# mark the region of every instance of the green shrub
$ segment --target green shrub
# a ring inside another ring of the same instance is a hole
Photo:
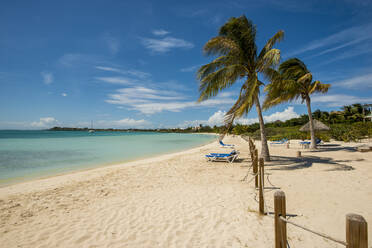
[[[368,137],[369,134],[370,136],[370,129],[372,128],[372,124],[369,122],[365,123],[361,122],[356,122],[358,123],[348,124],[336,124],[331,126],[331,130],[329,132],[330,136],[334,139],[340,141],[348,142],[353,141],[357,141],[364,138]]]

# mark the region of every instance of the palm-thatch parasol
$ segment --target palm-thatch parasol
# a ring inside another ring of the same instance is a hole
[[[314,130],[317,131],[327,131],[331,129],[323,123],[315,119],[313,120]],[[310,121],[307,123],[298,130],[304,132],[310,131]]]

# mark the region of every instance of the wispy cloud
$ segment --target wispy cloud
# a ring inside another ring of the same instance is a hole
[[[356,26],[348,28],[333,34],[327,37],[313,41],[309,43],[303,47],[291,52],[287,53],[285,57],[290,57],[308,52],[317,50],[324,49],[324,50],[316,52],[316,53],[310,56],[311,57],[319,56],[343,49],[347,47],[351,47],[364,42],[370,42],[372,38],[372,24],[368,24],[366,25]]]
[[[97,77],[94,79],[104,82],[114,84],[130,85],[134,85],[133,84],[138,81],[137,80],[123,77]]]
[[[61,96],[66,97],[67,95],[67,93],[62,93]]]
[[[217,106],[223,104],[231,104],[235,101],[227,94],[223,95],[223,94],[218,97],[205,101],[201,103],[197,103],[194,101],[187,101],[185,96],[178,93],[174,91],[154,89],[155,88],[141,87],[130,87],[117,90],[115,94],[109,94],[106,102],[112,104],[123,106],[131,110],[135,110],[141,113],[146,114],[152,114],[161,112],[165,111],[178,112],[186,108],[209,107]]]
[[[96,122],[96,126],[100,128],[142,128],[151,124],[149,121],[143,119],[135,120],[137,119],[127,118],[123,118],[125,119],[115,120],[100,120]]]
[[[169,34],[170,32],[163,29],[156,29],[158,30],[153,30],[152,33],[157,36],[163,36]]]
[[[348,88],[356,88],[358,89],[367,87],[368,88],[372,88],[372,73],[367,73],[369,74],[360,75],[352,77],[336,82],[334,82],[334,85],[340,86]]]
[[[43,79],[43,82],[48,85],[49,83],[50,85],[53,81],[54,80],[53,73],[49,72],[44,72],[46,71],[42,72],[41,71],[41,75]]]
[[[180,124],[179,127],[184,127],[182,128],[193,126],[198,126],[199,124],[211,126],[220,126],[224,124],[224,119],[226,112],[221,110],[219,110],[209,117],[208,120],[200,120],[186,121]],[[266,123],[267,122],[273,122],[277,120],[279,120],[283,121],[298,117],[299,115],[295,112],[293,107],[290,106],[283,111],[281,112],[276,112],[270,115],[264,115],[263,117]],[[246,125],[254,123],[258,123],[258,118],[240,118],[235,120],[236,125],[237,124],[242,124]]]
[[[192,43],[185,40],[168,36],[168,37],[161,38],[157,39],[151,38],[144,38],[142,39],[142,43],[145,47],[146,48],[155,53],[165,53],[171,50],[171,49],[180,48],[187,49],[195,47]]]
[[[114,55],[118,53],[120,48],[120,43],[118,39],[114,37],[110,34],[105,34],[103,37],[104,40],[111,54],[115,54]]]
[[[193,72],[197,70],[201,65],[201,64],[192,66],[188,67],[182,68],[179,70],[182,72]]]
[[[328,94],[329,95],[322,95],[312,96],[311,101],[315,104],[319,104],[323,106],[332,107],[336,107],[353,104],[354,103],[369,103],[371,102],[371,98],[362,97],[349,95],[341,94],[336,94],[332,95]]]
[[[146,72],[136,70],[130,69],[132,70],[126,70],[112,67],[102,66],[95,66],[95,68],[99,70],[111,72],[115,72],[120,74],[129,75],[140,78],[147,78],[151,76],[151,74]]]
[[[89,54],[73,53],[67,53],[63,55],[58,59],[58,64],[63,66],[66,67],[73,67],[77,66],[86,65],[96,64],[102,62],[99,60],[101,60],[98,56]]]

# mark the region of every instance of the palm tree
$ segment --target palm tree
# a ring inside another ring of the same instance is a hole
[[[311,104],[310,95],[317,92],[326,93],[330,87],[330,84],[324,84],[319,81],[312,81],[312,75],[304,63],[300,60],[296,58],[291,58],[280,64],[278,71],[272,69],[266,74],[271,82],[271,83],[266,86],[265,91],[268,93],[264,103],[264,109],[268,108],[281,103],[295,100],[301,98],[302,102],[306,102],[310,124],[311,142],[311,148],[316,149],[315,134],[311,109]]]
[[[213,61],[199,68],[197,77],[200,81],[200,93],[199,102],[210,98],[217,95],[221,91],[233,85],[237,82],[242,83],[238,99],[225,116],[225,123],[231,125],[235,119],[247,114],[255,104],[260,125],[262,147],[261,151],[261,155],[266,161],[270,160],[261,107],[259,100],[260,86],[265,85],[258,78],[258,73],[265,73],[267,69],[279,63],[280,57],[280,50],[272,48],[276,43],[282,39],[284,35],[284,31],[279,31],[268,41],[258,55],[255,41],[256,37],[256,28],[254,24],[244,16],[237,18],[233,17],[219,29],[219,35],[209,40],[205,45],[203,49],[205,54],[217,56]]]

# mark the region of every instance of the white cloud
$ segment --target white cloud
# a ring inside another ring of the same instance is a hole
[[[157,36],[163,36],[168,34],[171,32],[161,29],[157,29],[159,30],[153,30],[152,33]]]
[[[326,49],[316,54],[310,57],[318,56],[339,50],[348,47],[353,46],[359,44],[363,42],[370,42],[372,38],[372,24],[368,24],[366,25],[357,26],[348,28],[324,38],[316,40],[311,42],[305,46],[295,51],[286,54],[286,57],[291,57],[300,54],[319,49]]]
[[[129,75],[140,78],[147,78],[151,76],[151,74],[149,73],[136,70],[124,70],[116,68],[104,66],[95,66],[95,68],[104,71],[115,72],[120,74]]]
[[[174,91],[156,89],[139,86],[135,87],[130,87],[117,90],[115,94],[108,94],[109,99],[106,100],[107,103],[125,106],[129,109],[138,111],[145,114],[152,114],[164,111],[178,112],[186,108],[209,107],[224,105],[230,106],[234,102],[229,93],[220,94],[220,96],[198,103],[194,101],[183,101],[186,97]]]
[[[41,75],[43,79],[43,82],[48,85],[49,83],[50,85],[53,81],[54,80],[53,73],[49,72],[44,72],[46,71],[42,72],[41,71]]]
[[[123,77],[97,77],[94,79],[108,83],[115,84],[130,85],[134,84],[137,80],[133,79],[131,79]]]
[[[67,95],[67,93],[62,93],[61,96],[66,97]]]
[[[268,115],[264,115],[263,118],[265,122],[266,123],[273,122],[278,120],[283,121],[289,120],[290,119],[299,117],[299,115],[294,111],[294,107],[290,106],[283,111],[281,112],[276,112],[272,114]],[[236,123],[243,124],[247,124],[258,123],[258,118],[241,118],[236,120]]]
[[[186,121],[183,123],[179,125],[179,127],[183,127],[198,126],[199,124],[211,126],[220,126],[224,124],[224,119],[226,112],[224,111],[219,110],[209,117],[208,120],[202,120]],[[299,117],[299,115],[295,112],[293,107],[291,106],[282,111],[283,112],[276,112],[270,115],[265,115],[263,116],[265,123],[273,122],[277,120],[285,121],[290,119]],[[256,123],[258,123],[258,118],[240,118],[235,120],[234,124],[242,124],[246,125]]]
[[[186,41],[182,39],[171,37],[166,37],[157,39],[149,38],[144,38],[142,39],[142,43],[145,47],[153,52],[162,53],[168,52],[172,49],[177,48],[192,48],[195,46],[190,42]]]
[[[40,120],[36,122],[32,122],[30,125],[31,127],[36,128],[49,128],[58,124],[58,121],[53,117],[42,117],[44,118],[40,118]]]
[[[333,83],[334,85],[341,86],[348,88],[355,88],[368,87],[372,88],[372,73],[367,74],[349,78],[336,82]]]
[[[151,123],[143,119],[137,120],[130,118],[124,118],[126,119],[114,120],[100,120],[96,122],[97,127],[104,128],[142,128],[149,125]]]
[[[340,94],[328,95],[330,94],[326,95],[320,95],[312,96],[311,99],[312,102],[317,104],[321,104],[323,106],[334,107],[338,107],[355,103],[369,103],[371,102],[371,98],[361,97],[348,95]]]

